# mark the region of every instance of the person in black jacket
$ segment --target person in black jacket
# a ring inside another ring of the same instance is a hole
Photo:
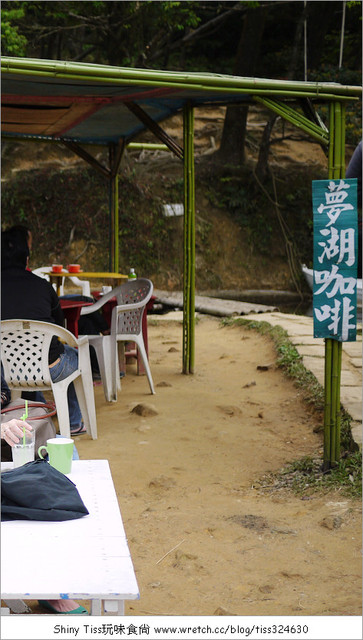
[[[25,319],[38,320],[64,326],[64,316],[56,293],[50,283],[34,274],[26,269],[29,253],[29,249],[25,234],[20,230],[15,228],[2,232],[1,279],[1,319]],[[78,366],[78,354],[77,350],[67,345],[63,345],[55,335],[51,342],[49,353],[49,366],[51,378],[55,382],[68,377]],[[86,433],[73,383],[68,386],[68,401],[71,436]]]

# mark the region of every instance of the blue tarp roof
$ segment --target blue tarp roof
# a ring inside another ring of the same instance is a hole
[[[3,57],[1,61],[2,75],[2,131],[5,136],[51,140],[70,140],[83,144],[101,144],[118,143],[122,138],[128,143],[148,127],[127,107],[127,103],[135,103],[155,122],[161,122],[181,110],[186,102],[191,102],[194,106],[252,102],[256,94],[284,101],[294,101],[306,97],[313,101],[354,98],[359,97],[360,87],[347,87],[333,83],[310,83],[236,77],[227,75],[174,72],[121,68],[100,65]]]

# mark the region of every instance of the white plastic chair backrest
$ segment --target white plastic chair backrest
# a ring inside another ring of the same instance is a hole
[[[142,319],[144,308],[151,297],[153,292],[153,284],[149,279],[143,278],[139,278],[129,281],[115,288],[111,291],[103,295],[94,305],[85,306],[81,308],[81,315],[87,315],[99,309],[112,298],[116,297],[117,301],[117,305],[112,311],[111,333],[124,334],[140,334],[142,327]],[[132,304],[132,308],[128,309],[126,308]],[[116,315],[118,319],[116,328]]]
[[[78,342],[72,333],[60,326],[40,321],[20,319],[12,319],[1,321],[1,359],[4,369],[4,376],[10,388],[51,388],[51,381],[48,360],[49,348],[52,337],[57,336],[62,342],[77,348]]]
[[[112,311],[111,334],[115,333],[120,334],[132,334],[137,335],[141,333],[142,329],[142,319],[146,304],[151,298],[153,291],[153,284],[149,279],[143,278],[138,278],[121,285],[119,294],[117,296],[117,305]]]
[[[34,270],[33,268],[32,273],[48,281],[50,280],[48,275],[46,274],[49,273],[52,269],[52,267],[40,267],[35,269]]]
[[[47,274],[51,272],[53,267],[49,266],[45,266],[47,267],[43,267],[37,268],[32,270],[32,273],[42,278],[47,280],[49,283],[50,279]],[[59,286],[59,295],[64,295],[64,284],[65,278],[62,278],[61,284]],[[57,285],[53,283],[53,287],[57,292]]]
[[[73,276],[68,278],[73,284],[81,288],[82,292],[82,295],[86,296],[91,297],[90,282],[86,280],[82,280],[75,276],[73,278]]]
[[[120,285],[109,292],[101,296],[94,304],[87,306],[81,308],[81,315],[87,315],[95,311],[100,309],[104,304],[114,297],[116,297],[117,301],[122,299],[120,297],[121,289],[121,285]]]

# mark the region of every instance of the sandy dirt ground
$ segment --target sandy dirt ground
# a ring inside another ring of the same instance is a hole
[[[135,365],[130,365],[117,404],[106,404],[101,386],[96,387],[99,438],[95,442],[85,435],[76,441],[81,458],[109,458],[140,590],[140,601],[128,603],[126,613],[139,615],[214,615],[224,612],[239,615],[361,615],[361,505],[336,493],[303,499],[286,492],[267,494],[257,489],[264,474],[281,468],[286,462],[321,450],[322,436],[313,431],[317,421],[295,387],[275,365],[265,370],[256,367],[275,363],[275,353],[271,340],[243,327],[222,327],[218,319],[203,315],[196,326],[196,358],[195,375],[182,375],[182,328],[180,323],[152,320],[149,324],[150,358],[156,393],[151,397],[146,377],[135,376]],[[134,412],[139,405],[141,415]]]
[[[361,504],[336,492],[304,498],[297,497],[285,490],[269,492],[260,488],[265,474],[280,469],[289,461],[322,451],[322,435],[314,432],[318,419],[305,404],[301,394],[274,364],[275,354],[271,340],[243,327],[222,327],[218,319],[203,315],[196,325],[196,362],[194,375],[182,375],[182,325],[154,316],[149,322],[150,362],[156,390],[154,397],[150,393],[146,376],[136,376],[136,366],[130,363],[116,404],[106,404],[101,386],[95,386],[99,438],[93,442],[88,435],[77,438],[76,443],[80,458],[109,459],[140,590],[140,600],[127,602],[126,615],[253,615],[270,616],[361,615]]]

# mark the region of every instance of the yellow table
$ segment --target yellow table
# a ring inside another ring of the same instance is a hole
[[[55,273],[47,271],[44,271],[45,274],[49,276],[50,281],[51,285],[55,283],[57,287],[57,292],[59,296],[59,290],[61,283],[62,278],[67,277],[76,277],[82,279],[90,280],[93,279],[98,280],[102,280],[106,285],[109,284],[115,287],[122,283],[122,281],[128,281],[128,276],[124,274],[109,272],[94,272],[82,271],[74,273],[71,273],[67,271],[63,271],[59,273]]]

